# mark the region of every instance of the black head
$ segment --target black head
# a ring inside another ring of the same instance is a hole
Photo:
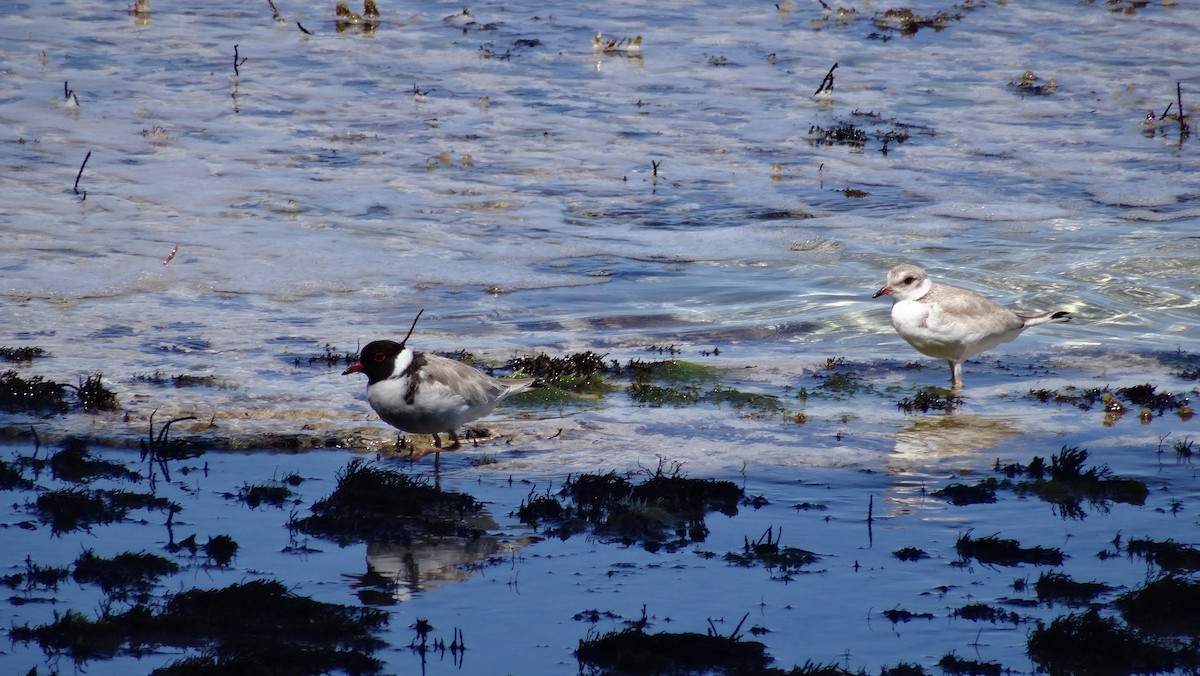
[[[407,350],[410,354],[406,357],[405,362],[412,363],[412,351],[406,348],[406,344],[423,312],[423,308],[417,315],[408,333],[403,340],[398,343],[390,340],[377,340],[367,344],[360,352],[359,359],[344,371],[342,375],[361,372],[365,373],[368,377],[369,385],[392,376],[395,370],[397,358]]]
[[[374,383],[387,378],[393,374],[398,356],[406,349],[404,344],[389,340],[377,340],[366,345],[360,352],[359,359],[343,372],[343,375],[360,372],[365,373],[368,377],[369,383]]]

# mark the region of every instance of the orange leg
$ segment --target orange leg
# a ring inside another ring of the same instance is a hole
[[[407,459],[410,461],[416,461],[431,453],[439,454],[444,451],[449,452],[459,450],[461,445],[455,432],[451,431],[448,433],[452,442],[450,446],[443,447],[439,434],[436,433],[432,434],[434,445],[433,447],[420,449],[414,448]]]

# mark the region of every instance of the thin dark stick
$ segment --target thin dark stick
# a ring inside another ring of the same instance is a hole
[[[298,20],[296,23],[301,32],[307,35],[313,35],[313,33],[302,26]]]
[[[1178,80],[1177,83],[1177,96],[1176,107],[1178,112],[1181,131],[1183,131],[1186,127],[1186,123],[1184,117],[1184,110],[1182,105],[1181,84]]]
[[[240,76],[239,67],[240,65],[245,63],[248,58],[242,58],[239,62],[239,58],[238,49],[239,45],[235,44],[234,47],[234,53],[233,64],[235,72],[235,76]]]
[[[74,192],[77,196],[79,193],[78,185],[83,171],[89,159],[90,159],[91,151],[88,151],[80,167],[74,182]]]
[[[834,82],[833,72],[837,68],[839,64],[835,62],[828,72],[815,92],[814,95],[819,94],[823,91],[832,91]]]

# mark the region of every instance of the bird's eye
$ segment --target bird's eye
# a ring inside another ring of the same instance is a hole
[[[909,285],[916,281],[915,277],[911,276],[909,276],[904,279],[903,284],[905,285]]]
[[[380,363],[384,362],[387,358],[386,354],[381,352],[373,354],[373,359],[376,363]]]

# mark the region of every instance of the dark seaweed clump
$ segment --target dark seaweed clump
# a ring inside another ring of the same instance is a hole
[[[779,540],[782,534],[782,530],[777,534],[770,528],[754,542],[744,537],[744,546],[742,552],[729,552],[723,557],[726,561],[747,568],[756,564],[762,565],[775,575],[774,571],[778,570],[778,579],[787,581],[804,566],[814,563],[819,559],[813,552],[797,548],[781,546]]]
[[[956,505],[993,503],[997,501],[996,492],[1001,489],[1013,490],[1019,496],[1033,495],[1050,504],[1062,518],[1083,519],[1087,514],[1083,507],[1084,500],[1096,510],[1107,512],[1112,502],[1143,506],[1149,494],[1146,484],[1140,480],[1115,477],[1106,465],[1084,468],[1089,455],[1086,449],[1063,446],[1059,454],[1052,454],[1049,463],[1037,455],[1026,465],[1015,463],[1002,466],[997,462],[995,470],[1006,477],[1001,482],[991,478],[969,485],[955,483],[934,491],[932,495],[945,499]]]
[[[446,491],[393,469],[356,458],[337,474],[337,485],[332,493],[313,504],[311,516],[292,520],[289,526],[295,530],[329,539],[342,544],[366,541],[412,543],[414,539],[428,535],[439,536],[478,537],[483,532],[466,524],[464,518],[482,511],[482,505],[468,494]]]
[[[322,354],[309,356],[306,359],[308,365],[319,364],[332,368],[344,364],[349,365],[358,360],[358,353],[340,352],[333,346],[329,343],[325,343]],[[302,361],[300,357],[296,357],[293,363],[296,366],[300,366]]]
[[[756,641],[743,641],[736,638],[689,632],[648,634],[640,626],[580,640],[575,653],[582,669],[584,665],[598,666],[603,674],[746,673],[768,673],[768,666],[773,660],[766,652],[765,645]]]
[[[1040,601],[1059,602],[1070,604],[1087,604],[1100,594],[1112,591],[1113,587],[1097,582],[1082,582],[1076,581],[1066,574],[1055,572],[1043,572],[1033,586]]]
[[[97,373],[80,380],[78,386],[65,385],[36,376],[24,379],[13,369],[0,374],[0,410],[12,413],[22,412],[43,415],[61,414],[70,411],[70,406],[65,397],[65,388],[70,387],[74,390],[79,407],[86,412],[110,411],[119,409],[119,401],[115,394],[103,384],[102,374]]]
[[[996,492],[999,484],[995,479],[990,478],[971,485],[955,483],[936,490],[931,493],[933,496],[945,499],[954,505],[959,506],[978,504],[988,504],[997,502]]]
[[[31,507],[41,522],[50,526],[52,534],[56,535],[80,529],[87,530],[94,525],[107,524],[123,520],[130,511],[137,509],[157,509],[174,512],[182,509],[167,499],[146,493],[138,493],[119,490],[74,488],[40,493]]]
[[[916,613],[903,609],[895,608],[893,609],[885,610],[881,612],[892,624],[905,623],[918,619],[933,620],[935,616],[931,613]]]
[[[927,413],[931,411],[951,412],[961,408],[963,401],[961,396],[945,388],[934,386],[927,386],[920,389],[911,397],[906,397],[897,404],[898,409],[907,414],[916,412]]]
[[[1021,621],[1020,616],[1016,613],[991,606],[985,603],[974,603],[965,605],[952,611],[951,615],[970,621],[984,621],[993,623],[1002,622],[1017,624]]]
[[[42,357],[46,355],[45,349],[36,346],[30,347],[11,347],[5,346],[0,348],[0,358],[6,361],[21,362],[32,361],[33,359]]]
[[[65,440],[63,449],[51,456],[49,466],[53,477],[60,480],[78,484],[85,483],[101,478],[140,481],[142,477],[139,473],[130,470],[122,464],[97,458],[90,454],[85,441],[75,437],[69,437]]]
[[[227,535],[217,535],[210,538],[208,542],[201,548],[205,554],[209,562],[218,567],[228,567],[236,554],[240,546],[233,538]]]
[[[23,378],[13,369],[0,374],[0,410],[11,413],[21,412],[46,415],[65,413],[70,409],[65,397],[64,385],[35,376],[28,379]]]
[[[1049,565],[1062,565],[1064,558],[1062,551],[1056,548],[1047,548],[1039,546],[1025,548],[1016,540],[999,538],[996,534],[974,539],[968,531],[959,535],[955,546],[960,557],[964,563],[972,559],[984,564],[1011,566],[1022,564]]]
[[[1078,614],[1073,614],[1055,619],[1049,626],[1040,625],[1031,632],[1027,644],[1027,652],[1039,670],[1054,673],[1124,674],[1170,672],[1180,668],[1194,667],[1199,661],[1193,645],[1177,648],[1159,643],[1141,632],[1123,625],[1114,618],[1102,617],[1094,607]]]
[[[1004,670],[1000,664],[993,662],[985,662],[960,658],[952,652],[945,655],[939,660],[938,665],[945,674],[971,676],[1000,676]]]
[[[45,589],[57,590],[58,586],[70,575],[70,569],[50,566],[43,566],[35,563],[28,555],[25,560],[25,571],[0,576],[0,582],[14,590],[21,588],[28,593],[40,588]],[[25,600],[14,597],[9,600],[14,605],[19,605]]]
[[[10,463],[0,459],[0,491],[11,490],[30,490],[35,484],[30,480],[25,478],[21,470],[19,462]]]
[[[589,633],[587,638],[581,639],[575,653],[578,660],[580,674],[759,674],[766,676],[849,676],[866,672],[851,672],[834,665],[807,664],[786,671],[768,666],[774,661],[761,642],[742,640],[740,634],[745,616],[728,637],[718,634],[710,619],[708,633],[682,632],[678,633],[664,632],[651,634],[646,632],[649,621],[644,612],[641,619],[629,622],[627,628],[600,635]]]
[[[1160,416],[1167,412],[1173,412],[1186,419],[1193,415],[1188,401],[1192,393],[1186,392],[1175,393],[1159,391],[1152,383],[1134,386],[1114,389],[1107,388],[1097,388],[1081,390],[1069,386],[1058,390],[1030,390],[1029,397],[1041,402],[1072,405],[1082,410],[1091,410],[1099,405],[1109,416],[1120,417],[1128,408],[1141,409],[1150,414]]]
[[[96,373],[79,380],[79,385],[75,388],[77,399],[80,406],[85,412],[114,411],[120,408],[119,400],[115,394],[103,384],[102,374]]]
[[[92,549],[87,549],[77,558],[74,565],[73,578],[78,584],[91,583],[99,585],[103,591],[111,596],[122,596],[131,593],[148,591],[160,577],[178,572],[180,567],[175,562],[160,556],[148,553],[126,552],[111,558],[97,556]]]
[[[1200,549],[1169,540],[1165,541],[1156,541],[1145,538],[1140,539],[1131,539],[1126,546],[1127,553],[1131,556],[1138,556],[1168,572],[1194,572],[1200,570]]]
[[[523,523],[542,527],[547,534],[563,538],[591,529],[598,535],[629,545],[640,542],[650,552],[665,547],[670,551],[689,543],[703,541],[709,533],[704,521],[707,511],[717,511],[730,516],[736,514],[743,492],[733,482],[684,478],[676,471],[668,473],[661,467],[642,482],[635,484],[613,472],[602,474],[583,474],[568,480],[558,496],[568,499],[565,503],[550,495],[530,495],[518,510],[517,515]]]
[[[1141,631],[1160,636],[1187,636],[1194,639],[1200,637],[1200,581],[1169,574],[1160,576],[1140,587],[1121,595],[1115,602],[1126,622]]]
[[[922,549],[915,547],[906,547],[893,551],[892,555],[900,561],[917,561],[923,559],[930,558],[930,555]]]
[[[281,507],[288,501],[294,499],[295,493],[286,482],[277,482],[276,481],[258,484],[246,484],[239,488],[235,498],[253,509],[265,504],[274,507]]]
[[[138,604],[123,613],[107,613],[94,620],[72,609],[48,625],[15,627],[8,633],[13,641],[37,642],[48,655],[67,655],[79,664],[120,654],[141,655],[164,645],[203,650],[200,655],[183,659],[153,673],[158,674],[240,673],[319,674],[337,671],[362,674],[379,672],[382,663],[372,655],[384,645],[373,633],[388,622],[387,614],[376,609],[329,604],[291,593],[282,583],[272,580],[256,580],[219,589],[195,589],[172,595],[159,607]]]
[[[1018,495],[1034,494],[1040,499],[1055,506],[1061,517],[1081,519],[1086,515],[1080,503],[1085,500],[1096,509],[1107,512],[1110,501],[1142,506],[1150,493],[1144,481],[1114,477],[1110,469],[1105,465],[1083,469],[1089,454],[1085,449],[1064,446],[1058,454],[1051,455],[1051,461],[1048,467],[1040,458],[1035,457],[1028,467],[1010,466],[1004,471],[1015,474],[1023,473],[1032,480],[1018,483],[1013,487]]]

